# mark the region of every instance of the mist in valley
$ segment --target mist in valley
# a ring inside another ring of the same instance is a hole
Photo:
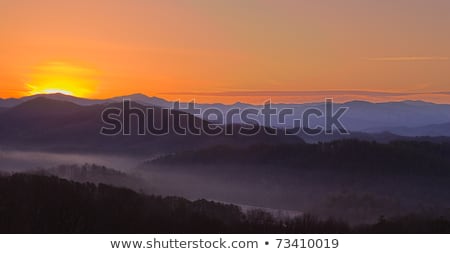
[[[450,214],[449,207],[450,194],[447,190],[448,178],[432,177],[425,178],[409,175],[359,174],[329,170],[293,170],[282,166],[238,165],[223,165],[219,163],[211,165],[165,165],[154,163],[154,158],[121,156],[47,153],[23,151],[0,151],[0,169],[2,173],[22,172],[51,175],[78,182],[102,183],[120,187],[125,187],[144,194],[167,196],[178,196],[193,200],[203,199],[239,205],[244,212],[258,207],[276,215],[293,216],[305,213],[311,213],[324,218],[333,217],[355,224],[376,222],[381,216],[395,216],[414,213]]]
[[[38,168],[43,168],[54,167],[60,165],[64,165],[77,164],[81,165],[86,164],[95,164],[117,169],[117,170],[126,172],[140,164],[141,159],[143,162],[145,159],[141,157],[120,156],[114,155],[90,155],[86,154],[64,153],[37,152],[33,151],[4,150],[0,150],[0,171],[7,172],[25,172],[30,170],[34,170]]]

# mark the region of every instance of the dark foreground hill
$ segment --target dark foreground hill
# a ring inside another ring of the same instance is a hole
[[[344,223],[331,220],[321,221],[309,215],[288,220],[279,220],[262,211],[255,210],[245,214],[236,206],[217,203],[201,200],[193,202],[181,198],[150,196],[139,194],[130,190],[101,184],[77,183],[53,177],[32,175],[16,174],[16,175],[0,177],[0,233],[450,233],[450,222],[442,218],[429,218],[409,216],[395,219],[381,219],[377,224],[355,227],[351,228]]]
[[[302,143],[294,144],[261,144],[245,147],[217,146],[205,149],[182,152],[163,156],[148,163],[159,165],[194,165],[198,166],[207,165],[240,165],[268,167],[276,167],[278,173],[282,170],[288,170],[292,173],[307,170],[332,170],[338,173],[349,172],[363,174],[389,174],[435,176],[450,176],[450,143],[437,143],[414,141],[396,141],[385,144],[355,140],[341,140],[327,143],[309,144]]]

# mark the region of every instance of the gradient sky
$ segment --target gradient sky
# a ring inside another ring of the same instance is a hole
[[[387,100],[418,99],[450,103],[450,0],[341,0],[318,1],[286,0],[180,0],[176,1],[138,0],[57,1],[41,0],[0,0],[0,97],[18,97],[35,93],[65,91],[82,97],[101,98],[134,93],[141,93],[172,99],[227,102],[241,101],[261,102],[269,97],[279,102],[303,102],[300,100],[316,100],[325,95],[336,96],[342,100],[363,99],[378,101]]]

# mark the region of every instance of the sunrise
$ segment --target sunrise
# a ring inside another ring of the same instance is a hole
[[[125,5],[118,1],[44,1],[3,1],[0,12],[1,34],[0,53],[2,57],[0,68],[1,98],[19,97],[45,90],[66,91],[79,96],[93,98],[106,98],[139,92],[172,100],[196,99],[203,102],[217,102],[234,103],[237,99],[227,96],[202,96],[201,93],[277,91],[366,91],[408,93],[423,93],[422,99],[415,96],[399,98],[450,103],[449,96],[434,96],[429,94],[449,91],[450,81],[447,71],[450,67],[450,36],[447,31],[450,20],[448,1],[364,1],[364,3],[327,1],[316,2],[302,1],[248,1],[242,4],[232,1],[181,1],[177,2],[157,1],[135,1]],[[317,101],[320,95],[313,98],[293,97],[288,98],[277,96],[275,101],[291,103],[303,99]],[[237,98],[241,101],[253,102],[262,101],[248,95]],[[369,98],[364,99],[376,101],[388,101],[392,98]],[[341,100],[363,99],[350,94]],[[197,96],[186,96],[187,92],[196,92]]]
[[[344,253],[449,253],[450,209],[450,0],[111,0],[0,0],[0,235],[0,253],[105,253],[132,252],[136,249],[190,253],[282,253],[290,251]]]
[[[81,97],[89,97],[95,90],[96,81],[94,79],[95,70],[80,67],[69,63],[61,62],[50,62],[45,64],[34,67],[25,89],[29,89],[29,95],[59,93]]]

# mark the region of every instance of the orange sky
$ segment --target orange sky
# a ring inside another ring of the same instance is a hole
[[[300,93],[306,91],[341,91],[327,92],[326,96],[337,96],[340,100],[363,99],[377,101],[411,99],[450,103],[450,93],[435,93],[450,91],[450,1],[444,0],[372,0],[315,1],[297,0],[250,0],[246,1],[228,0],[196,0],[162,1],[132,0],[64,1],[0,0],[0,97],[16,97],[44,92],[65,92],[82,97],[103,98],[140,92],[151,96],[187,100],[194,98],[201,102],[261,102],[268,98],[281,102],[297,102],[317,100],[326,95],[322,93]],[[353,91],[387,92],[391,94],[357,93]]]

